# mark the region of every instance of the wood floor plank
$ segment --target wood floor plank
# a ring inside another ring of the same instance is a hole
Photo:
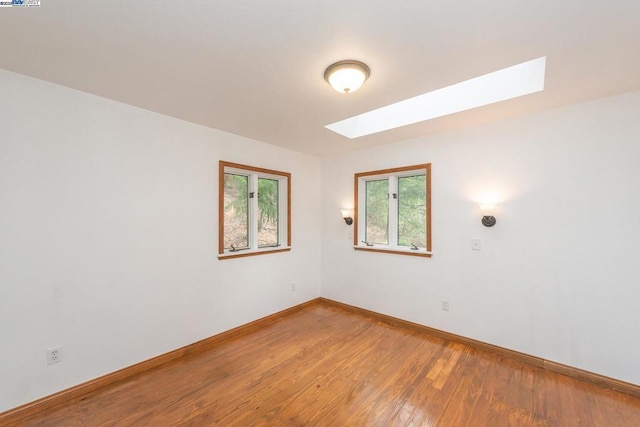
[[[366,426],[639,426],[640,399],[577,380],[526,363],[438,337],[324,304],[316,304],[287,315],[275,322],[246,334],[234,337],[200,353],[192,354],[91,393],[61,406],[35,414],[14,425],[35,426]]]
[[[455,365],[452,372],[440,390],[434,387],[434,383],[430,378],[429,373],[438,372],[434,379],[438,378],[443,369],[434,370],[432,366],[439,365],[444,368],[452,354],[455,344],[446,342],[442,340],[420,336],[429,346],[431,352],[424,352],[416,363],[422,364],[422,371],[412,381],[405,379],[399,383],[405,386],[397,386],[402,392],[390,397],[402,403],[402,418],[390,419],[391,425],[433,425],[441,416],[449,401],[451,391],[455,389],[462,378],[460,365]],[[405,418],[409,418],[407,422],[403,423]]]
[[[398,393],[398,384],[411,378],[410,371],[415,362],[411,359],[415,353],[422,353],[423,349],[419,341],[411,334],[397,337],[395,345],[391,348],[382,349],[383,352],[369,368],[364,385],[368,391],[357,403],[346,420],[346,425],[389,425],[387,418],[391,417],[402,401],[387,398]]]
[[[492,374],[491,369],[491,359],[486,357],[469,357],[464,360],[465,364],[465,370],[460,381],[456,387],[452,392],[446,393],[450,396],[440,418],[438,419],[447,420],[451,425],[462,426],[472,425],[471,423],[475,420],[479,426],[481,418],[476,415],[483,409],[480,405],[487,404],[484,398],[489,389],[486,378]],[[480,371],[484,375],[477,375]]]

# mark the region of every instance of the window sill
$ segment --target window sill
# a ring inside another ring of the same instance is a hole
[[[353,245],[354,249],[364,251],[381,253],[385,253],[401,255],[424,257],[428,258],[432,257],[432,252],[428,252],[423,250],[416,251],[408,249],[382,248],[384,247],[375,248],[377,247],[369,247],[359,246]]]
[[[221,260],[236,258],[269,254],[283,252],[287,252],[291,250],[291,246],[287,247],[265,248],[254,250],[244,250],[233,253],[218,254],[218,259]]]

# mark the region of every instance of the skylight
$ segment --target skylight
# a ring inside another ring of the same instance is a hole
[[[544,90],[544,84],[546,57],[542,57],[449,86],[333,123],[325,126],[326,128],[351,139],[380,132],[495,103]]]

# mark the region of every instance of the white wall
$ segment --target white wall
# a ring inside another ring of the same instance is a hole
[[[147,359],[319,296],[320,282],[320,163],[318,159],[0,70],[0,395],[1,411]],[[217,172],[219,159],[292,172],[292,252],[221,261],[217,260]],[[62,363],[46,366],[46,348],[62,345]],[[297,292],[291,292],[291,282],[297,283]]]
[[[640,280],[638,275],[640,230],[640,91],[474,128],[369,149],[322,160],[323,247],[322,252],[322,296],[627,381],[640,385]],[[432,162],[433,259],[353,251],[348,228],[340,217],[340,208],[353,206],[353,173],[414,164]],[[482,227],[478,202],[498,198],[496,227]],[[481,238],[482,251],[471,251],[470,239]],[[449,298],[450,312],[440,310],[440,300]]]

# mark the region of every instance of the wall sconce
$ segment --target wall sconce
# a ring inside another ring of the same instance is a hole
[[[496,223],[496,218],[492,215],[494,215],[495,205],[484,204],[479,206],[481,210],[483,215],[482,220],[482,224],[486,227],[493,227]]]
[[[353,224],[352,211],[347,209],[343,209],[342,211],[341,209],[342,216],[344,220],[347,225],[351,225]]]

